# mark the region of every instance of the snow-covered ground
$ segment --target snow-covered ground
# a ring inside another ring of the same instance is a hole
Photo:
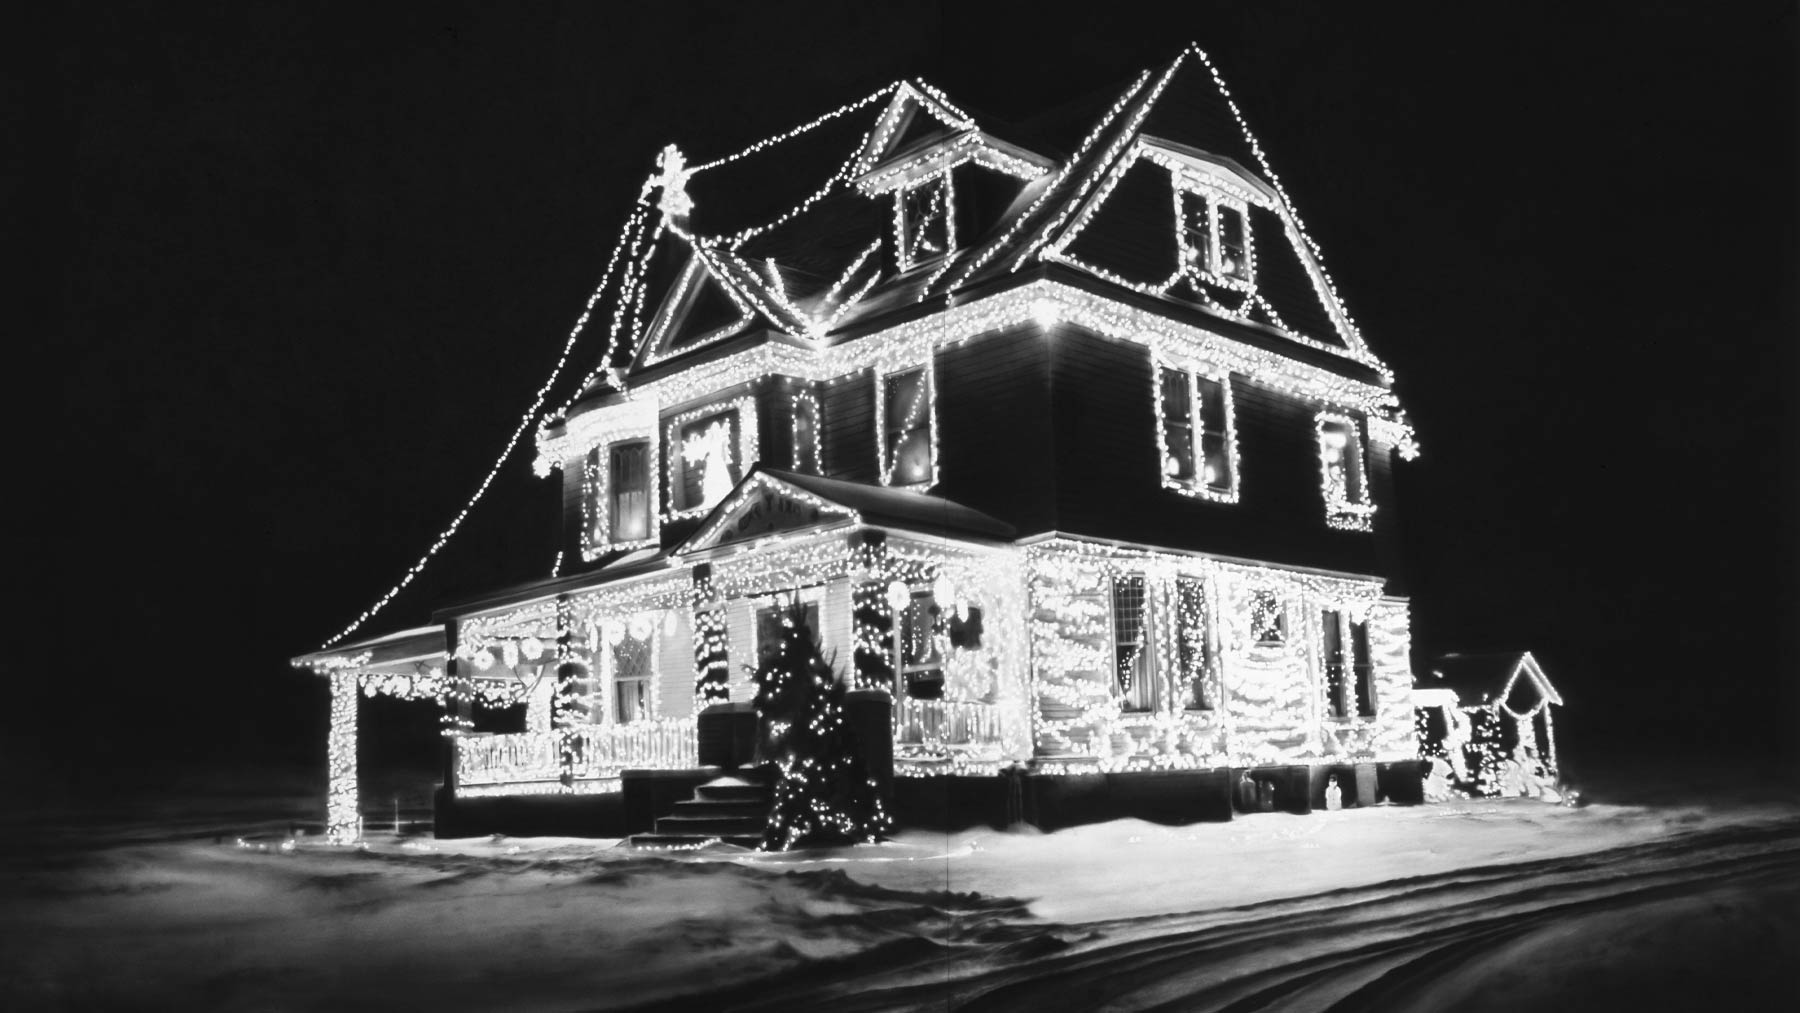
[[[367,850],[329,848],[308,837],[287,846],[289,825],[188,819],[12,836],[0,892],[0,1008],[361,1009],[589,1009],[667,1003],[669,1008],[900,1009],[968,1004],[981,1008],[1488,1009],[1617,1008],[1620,997],[1666,1009],[1711,996],[1724,1009],[1780,1008],[1799,995],[1783,978],[1800,952],[1800,802],[1770,800],[1704,804],[1554,806],[1520,799],[1256,817],[1173,829],[1129,820],[1055,833],[907,833],[890,842],[833,853],[769,855],[727,849],[677,857],[634,854],[605,841],[372,836]]]

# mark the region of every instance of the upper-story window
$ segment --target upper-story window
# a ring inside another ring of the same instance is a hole
[[[650,531],[650,481],[649,444],[647,440],[616,444],[609,449],[609,535],[613,542],[632,542],[648,538]]]
[[[1209,376],[1191,370],[1157,366],[1157,389],[1158,429],[1164,487],[1218,501],[1237,502],[1238,495],[1235,423],[1228,375]]]
[[[1253,280],[1254,264],[1247,219],[1247,206],[1234,198],[1207,189],[1178,189],[1176,193],[1180,220],[1179,241],[1182,274],[1192,281],[1206,280],[1215,283],[1246,285]]]
[[[954,246],[954,233],[949,176],[948,172],[939,172],[899,190],[896,196],[896,227],[898,238],[898,266],[903,272],[916,265],[948,253]]]
[[[655,534],[651,503],[653,494],[650,442],[646,438],[593,447],[587,454],[583,474],[582,505],[584,518],[582,548],[584,559],[592,559],[609,550],[640,545],[652,540]]]
[[[878,380],[878,402],[881,421],[881,478],[884,485],[928,487],[936,482],[935,444],[932,371],[928,365],[880,376]]]
[[[1322,484],[1327,523],[1333,527],[1354,530],[1370,530],[1372,514],[1375,508],[1368,491],[1365,463],[1359,429],[1354,420],[1344,415],[1321,413],[1316,420],[1322,475]]]
[[[715,405],[673,416],[665,424],[666,457],[668,469],[670,518],[697,516],[717,505],[738,483],[756,457],[754,408],[749,398],[741,398],[726,405]]]

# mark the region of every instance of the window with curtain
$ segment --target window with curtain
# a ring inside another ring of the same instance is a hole
[[[616,543],[642,541],[650,536],[650,469],[648,440],[614,444],[609,453],[609,510],[610,540]]]
[[[1157,706],[1157,685],[1150,639],[1149,601],[1144,576],[1140,574],[1114,576],[1112,590],[1115,674],[1116,685],[1123,709],[1127,711],[1150,711]]]

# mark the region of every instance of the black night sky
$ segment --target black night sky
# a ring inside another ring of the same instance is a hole
[[[1195,40],[1213,55],[1306,220],[1366,337],[1396,372],[1425,454],[1400,472],[1418,665],[1434,650],[1512,645],[1534,649],[1566,696],[1569,749],[1649,749],[1791,761],[1797,730],[1796,300],[1798,23],[1793,3],[1434,6],[1184,3],[1180,21],[1115,4],[990,6],[941,2],[904,5],[678,4],[80,4],[57,58],[60,249],[62,477],[36,489],[58,578],[45,593],[65,662],[20,678],[2,748],[58,795],[211,767],[322,766],[325,684],[285,665],[349,622],[407,569],[480,482],[551,366],[659,149],[673,140],[697,161],[728,153],[903,77],[924,77],[985,122],[1013,120],[1125,81]],[[369,632],[420,621],[447,597],[547,575],[554,552],[556,483],[531,477],[528,447],[514,458],[454,544]],[[601,349],[591,335],[579,348],[581,373]]]

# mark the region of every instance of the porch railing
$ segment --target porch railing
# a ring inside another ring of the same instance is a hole
[[[635,768],[676,769],[698,766],[696,725],[693,717],[672,717],[614,725],[582,725],[572,730],[570,745],[574,760],[572,773],[577,780],[616,778],[622,770]],[[556,781],[562,776],[562,738],[557,732],[532,731],[506,734],[466,734],[458,740],[458,783],[471,786]]]
[[[898,745],[948,746],[997,744],[1002,739],[998,711],[996,705],[980,702],[914,699],[903,696],[896,700],[894,712],[895,738]]]

